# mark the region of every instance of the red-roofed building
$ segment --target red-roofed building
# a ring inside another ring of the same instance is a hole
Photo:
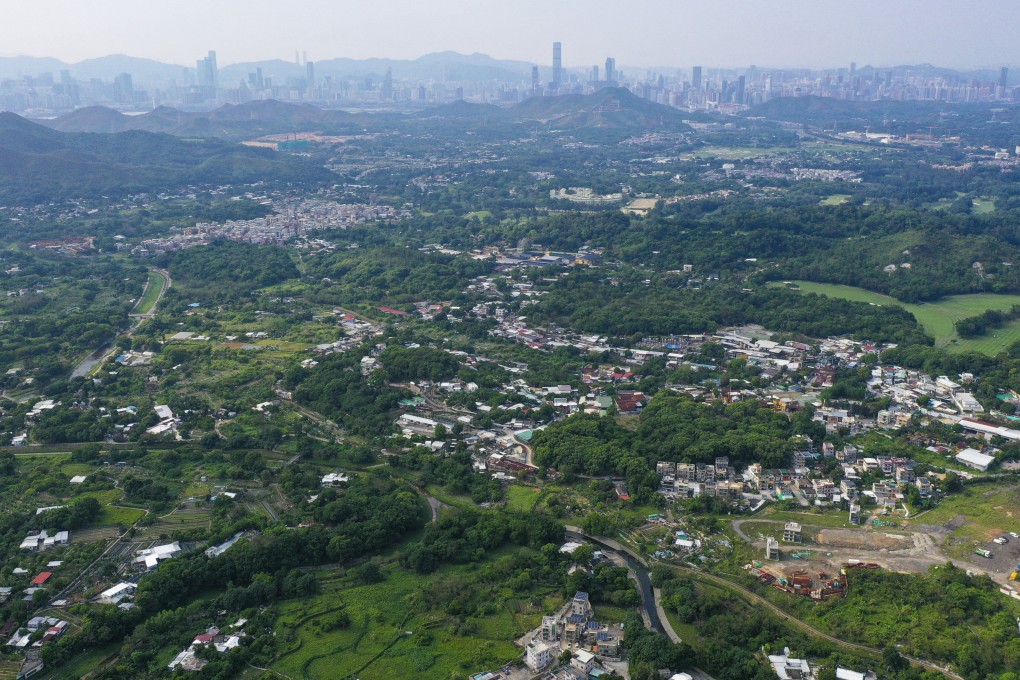
[[[385,313],[404,317],[409,316],[406,312],[383,306],[379,306],[378,310]]]
[[[44,571],[37,575],[31,582],[31,586],[43,586],[54,575],[50,572],[46,572]]]
[[[646,404],[646,398],[643,392],[627,391],[621,391],[617,393],[616,406],[619,413],[637,413],[641,411]]]

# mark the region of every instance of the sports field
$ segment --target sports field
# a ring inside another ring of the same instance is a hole
[[[832,297],[878,305],[892,305],[899,306],[909,311],[935,340],[937,346],[956,352],[963,351],[973,351],[993,355],[1020,340],[1020,321],[1011,322],[1002,328],[993,330],[984,336],[970,339],[961,338],[955,333],[954,324],[957,320],[979,314],[990,309],[1008,309],[1015,304],[1020,304],[1020,295],[987,293],[951,296],[932,303],[911,304],[902,302],[890,296],[851,286],[803,281],[792,281],[773,284],[783,286],[788,283],[797,286],[800,291],[820,294]]]

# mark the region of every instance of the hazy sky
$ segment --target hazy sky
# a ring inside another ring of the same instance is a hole
[[[707,66],[840,66],[855,60],[860,66],[927,62],[947,66],[994,66],[1020,63],[1020,2],[1014,0],[640,0],[1,0],[0,5],[0,54],[56,57],[70,62],[116,53],[191,65],[209,49],[217,49],[220,65],[269,58],[293,59],[295,50],[307,51],[309,59],[382,57],[411,58],[435,51],[483,52],[499,58],[548,63],[553,40],[562,41],[564,65],[581,66],[600,63],[613,54],[620,65],[655,66],[703,64]]]

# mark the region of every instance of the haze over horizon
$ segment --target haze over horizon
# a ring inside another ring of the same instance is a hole
[[[52,57],[71,63],[118,53],[190,66],[209,49],[216,50],[222,65],[273,59],[293,60],[295,50],[308,54],[308,60],[381,58],[412,59],[434,52],[484,53],[495,58],[548,63],[552,41],[562,41],[564,65],[572,68],[601,63],[610,54],[622,65],[649,67],[690,66],[832,67],[857,62],[859,66],[929,63],[958,68],[995,67],[1020,63],[1020,46],[1012,30],[1020,21],[1020,4],[975,0],[964,7],[950,0],[902,0],[895,3],[861,0],[851,6],[829,0],[788,0],[779,5],[737,0],[701,4],[640,0],[625,6],[604,0],[561,0],[550,5],[537,0],[457,2],[453,0],[407,3],[400,0],[378,0],[369,5],[312,0],[289,6],[273,0],[225,0],[214,2],[155,0],[142,5],[130,0],[107,0],[100,6],[64,0],[20,2],[4,9],[0,38],[4,56]]]

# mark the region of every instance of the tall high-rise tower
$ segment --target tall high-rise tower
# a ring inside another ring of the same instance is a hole
[[[305,65],[306,69],[306,76],[307,88],[310,92],[315,86],[314,62],[310,62],[306,61]]]
[[[746,77],[743,75],[739,75],[737,83],[734,98],[734,103],[739,104],[743,104],[745,95]]]
[[[692,72],[692,88],[699,91],[702,87],[702,66],[694,66]]]
[[[616,79],[616,65],[615,58],[611,57],[607,57],[605,64],[605,77],[606,81],[610,82],[614,82]]]
[[[198,85],[202,87],[206,87],[214,89],[218,88],[218,73],[216,51],[210,50],[205,58],[201,59],[196,62],[197,76]]]
[[[538,66],[532,66],[531,83],[531,92],[532,96],[537,96],[539,92],[540,85],[539,68]]]
[[[1000,88],[1006,88],[1007,84],[1008,76],[1008,67],[1002,67],[1000,71],[999,79],[998,84]]]
[[[552,71],[553,69],[552,80],[553,84],[558,86],[562,81],[562,67],[561,42],[553,42],[553,48]]]
[[[388,68],[384,77],[382,91],[382,98],[387,101],[392,100],[393,96],[393,89],[392,72],[391,68]]]

